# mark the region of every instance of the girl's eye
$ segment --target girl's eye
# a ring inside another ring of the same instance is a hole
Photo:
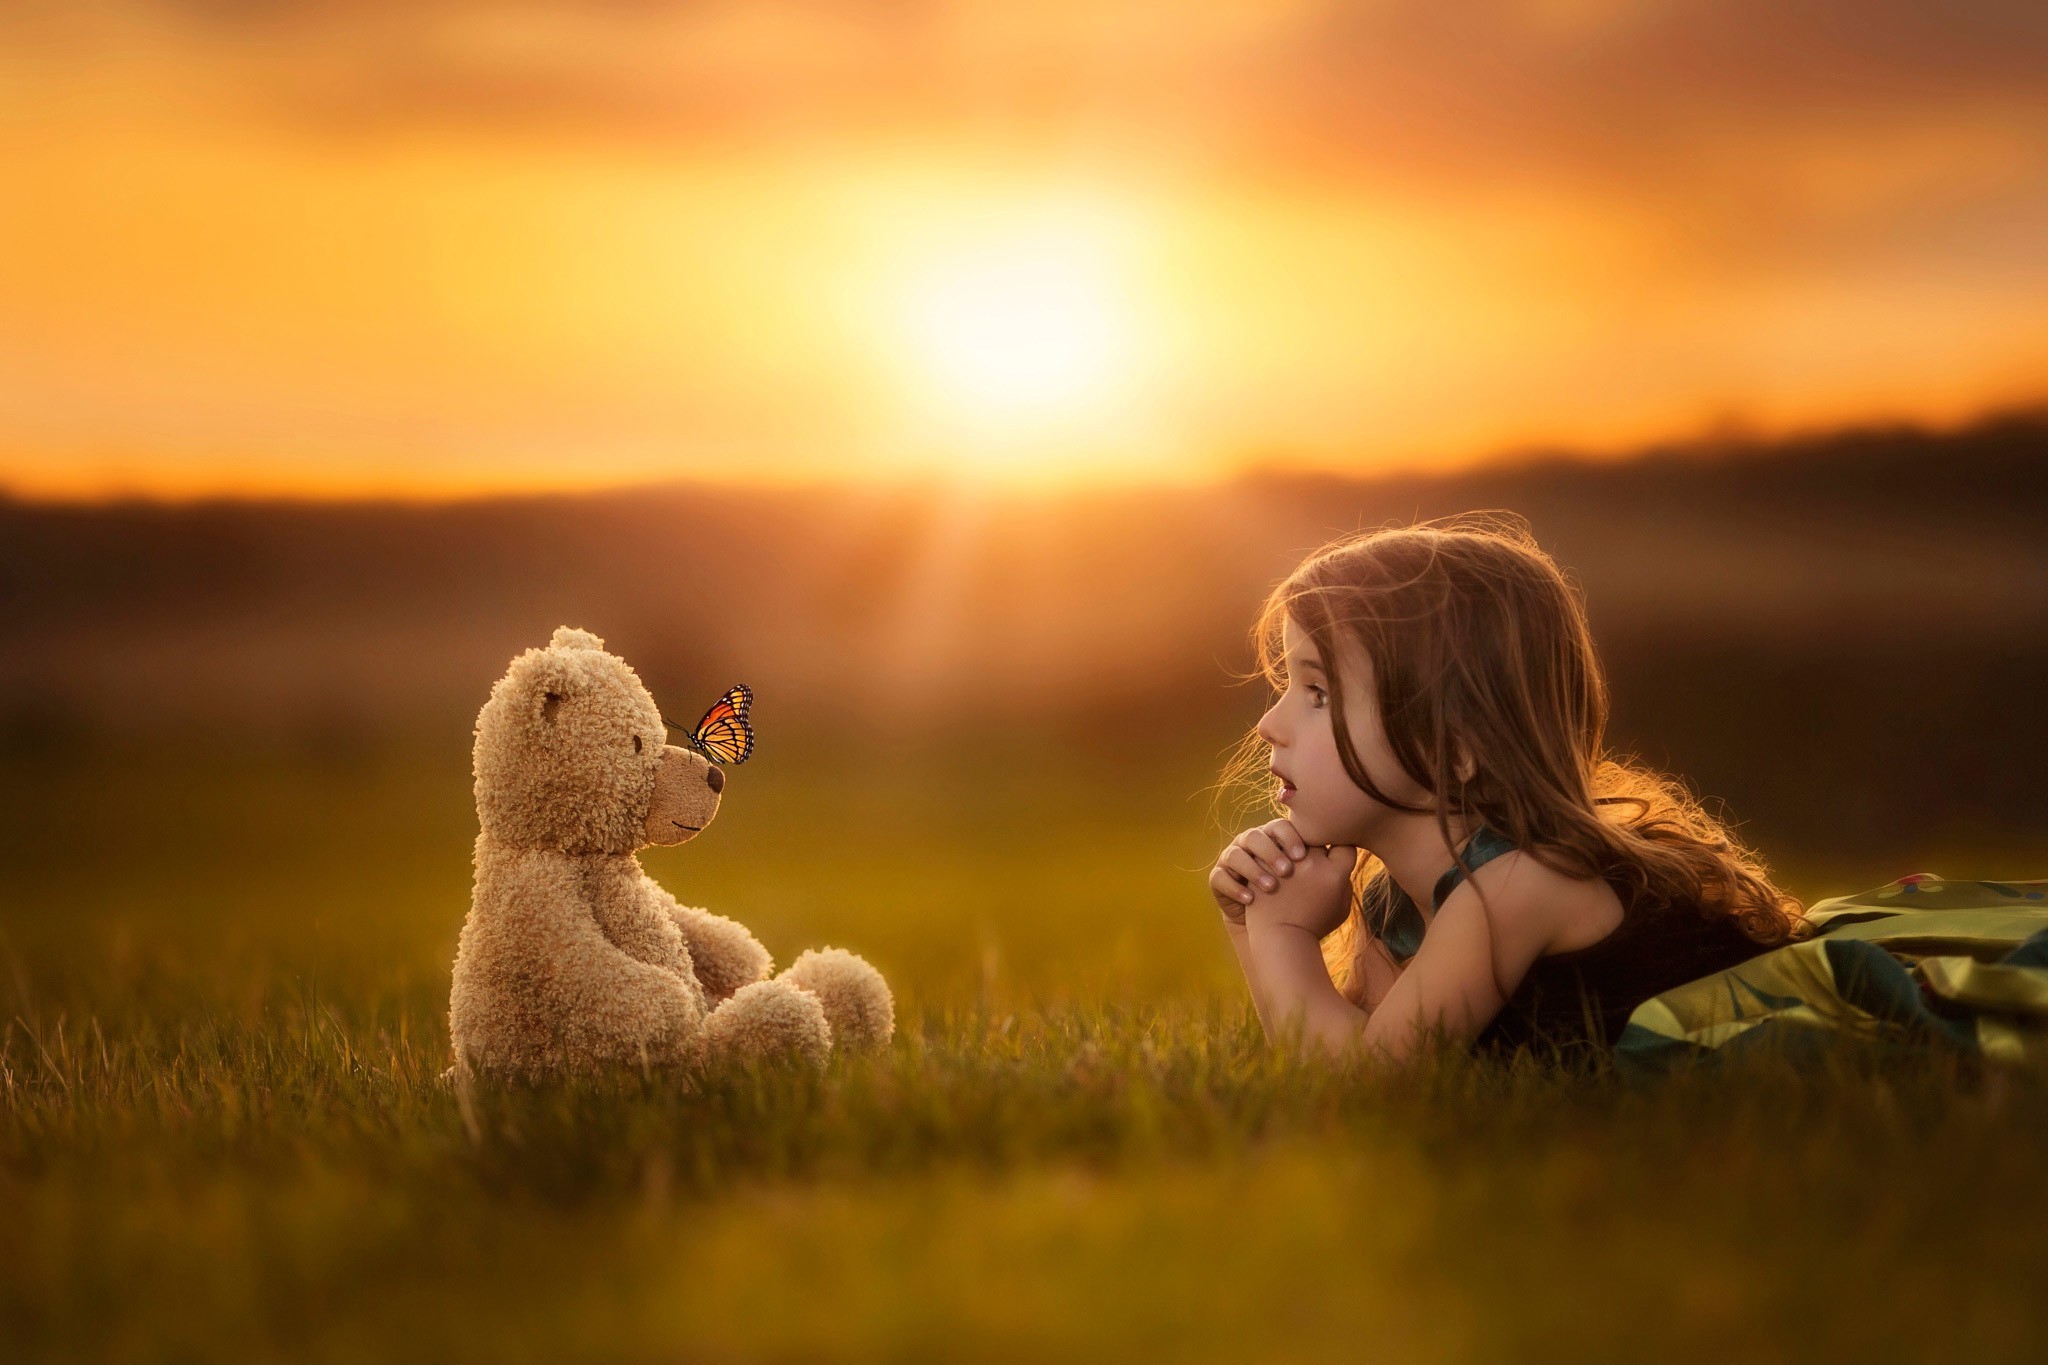
[[[1327,695],[1324,689],[1310,684],[1306,689],[1310,695],[1313,709],[1323,709],[1327,702]]]

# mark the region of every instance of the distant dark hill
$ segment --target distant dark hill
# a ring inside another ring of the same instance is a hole
[[[1473,508],[1514,508],[1583,584],[1615,688],[1615,741],[1686,773],[1759,823],[1818,834],[1839,822],[1864,839],[1895,839],[1946,826],[2048,833],[2048,724],[2048,414],[2020,414],[1952,434],[1882,429],[1774,444],[1674,448],[1611,464],[1553,458],[1452,476],[1360,479],[1250,474],[1221,487],[983,499],[945,490],[664,488],[581,497],[501,499],[437,506],[246,503],[76,508],[0,503],[0,733],[14,750],[106,741],[141,728],[250,732],[345,744],[408,731],[460,737],[507,658],[565,621],[596,630],[637,665],[667,707],[691,715],[729,680],[753,682],[785,733],[896,740],[917,726],[1024,729],[1131,753],[1177,742],[1212,747],[1261,708],[1256,689],[1229,687],[1260,595],[1310,547],[1349,529]]]

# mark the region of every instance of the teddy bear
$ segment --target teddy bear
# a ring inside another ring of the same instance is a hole
[[[643,871],[635,854],[646,845],[677,845],[699,835],[717,814],[725,781],[724,771],[693,750],[668,743],[661,711],[633,669],[590,632],[563,626],[546,645],[515,657],[477,716],[473,753],[474,794],[480,829],[475,846],[473,895],[454,962],[449,1014],[455,1076],[482,1072],[537,1077],[620,1063],[644,1067],[793,1052],[820,1063],[833,1047],[878,1046],[893,1033],[893,999],[881,974],[857,955],[835,948],[806,951],[777,976],[770,955],[744,925],[679,902]]]

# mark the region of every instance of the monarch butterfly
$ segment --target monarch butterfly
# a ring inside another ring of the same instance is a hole
[[[736,684],[725,692],[712,706],[694,728],[683,735],[683,741],[717,762],[732,765],[744,763],[753,753],[754,734],[748,719],[748,713],[753,697],[752,690],[743,684]],[[674,723],[663,721],[668,728],[679,731],[684,728]]]

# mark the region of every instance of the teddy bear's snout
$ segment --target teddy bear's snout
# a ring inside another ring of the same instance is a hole
[[[724,778],[722,771],[695,751],[668,744],[658,765],[644,828],[648,844],[671,845],[692,838],[713,820],[720,804]]]

